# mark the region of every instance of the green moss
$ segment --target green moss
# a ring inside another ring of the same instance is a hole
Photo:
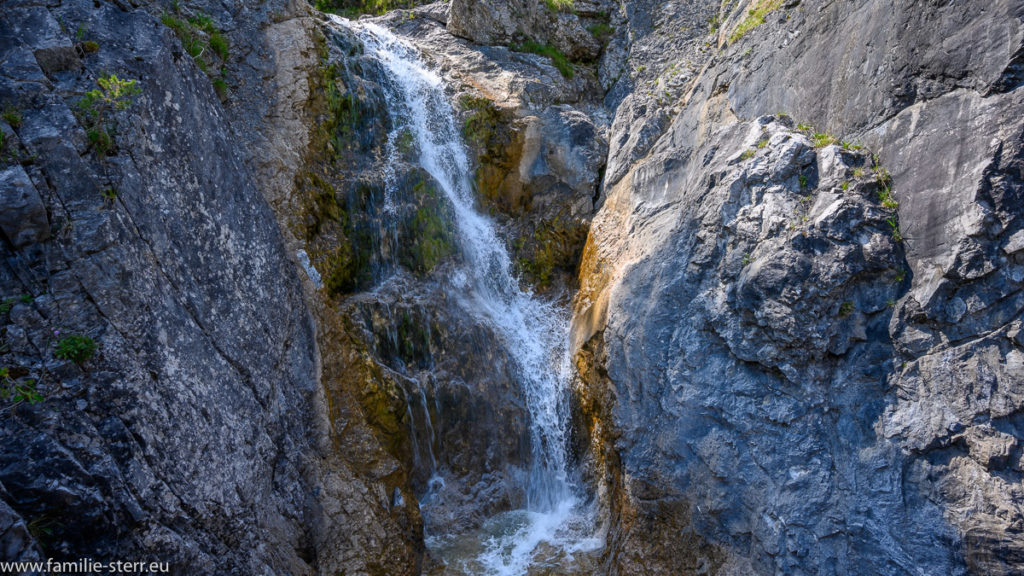
[[[420,206],[403,224],[404,246],[399,255],[399,262],[408,269],[420,274],[427,274],[442,261],[455,252],[453,235],[447,223],[447,216],[434,188],[425,181],[418,181],[412,191],[419,197],[418,202]]]
[[[336,157],[342,152],[351,148],[355,142],[353,136],[357,131],[362,118],[360,102],[352,92],[343,89],[344,85],[341,81],[341,73],[340,64],[324,64],[320,70],[320,84],[326,107],[326,117],[318,126],[319,140],[325,142]]]
[[[516,251],[519,256],[517,260],[521,273],[539,289],[545,289],[549,287],[557,269],[572,270],[578,263],[587,236],[587,227],[558,217],[542,222],[534,231],[531,238],[523,239],[517,243]]]
[[[514,44],[510,46],[510,50],[521,52],[527,52],[547,57],[551,60],[553,64],[564,77],[571,79],[574,75],[574,71],[573,64],[569,61],[568,57],[552,45],[546,44],[541,44],[531,40],[518,44]]]
[[[431,330],[429,325],[416,318],[407,310],[403,310],[400,320],[395,330],[397,348],[396,353],[406,363],[416,363],[422,366],[429,364],[431,357],[430,345],[431,337]]]
[[[850,316],[854,312],[855,308],[854,302],[850,301],[846,301],[841,304],[838,313],[839,318],[844,318]]]
[[[493,102],[485,98],[465,95],[460,100],[463,110],[470,111],[463,125],[463,135],[469,142],[485,147],[492,137],[502,119],[501,114]]]
[[[409,156],[415,152],[416,148],[416,141],[415,136],[411,130],[407,128],[401,131],[396,137],[395,144],[398,153],[404,156]]]

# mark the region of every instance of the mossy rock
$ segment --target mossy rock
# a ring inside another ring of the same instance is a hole
[[[468,113],[463,126],[463,134],[476,155],[478,167],[475,174],[476,191],[483,205],[492,212],[499,212],[512,216],[518,216],[529,210],[531,198],[520,181],[519,170],[524,148],[524,135],[512,110],[500,109],[489,99],[465,95],[460,100],[460,106]]]
[[[415,209],[410,211],[401,225],[399,234],[400,238],[398,257],[399,263],[417,274],[428,274],[442,261],[455,253],[455,241],[450,208],[439,195],[433,183],[425,175],[411,187]]]
[[[550,286],[556,271],[575,272],[581,257],[588,233],[588,227],[585,223],[575,221],[565,216],[559,216],[552,219],[543,221],[535,228],[531,237],[521,238],[515,246],[516,260],[523,278],[542,290]]]

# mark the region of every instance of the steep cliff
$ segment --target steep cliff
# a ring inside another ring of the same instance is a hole
[[[407,490],[401,465],[384,450],[353,399],[338,391],[327,368],[325,328],[317,294],[303,288],[299,268],[270,207],[281,205],[310,138],[307,78],[316,72],[318,27],[304,5],[266,4],[256,8],[181,3],[136,8],[123,4],[5,2],[1,18],[0,97],[4,107],[2,290],[3,446],[0,450],[5,559],[40,557],[167,561],[180,574],[417,573],[423,541],[415,499],[394,498],[392,491]]]
[[[588,237],[573,328],[582,381],[581,401],[615,517],[606,564],[611,573],[632,573],[1011,574],[1022,568],[1021,451],[1021,263],[1022,13],[1019,3],[754,2],[675,5],[635,2],[624,7],[633,75],[610,90],[610,105],[618,102],[602,205]],[[680,59],[657,48],[687,38],[703,60]],[[666,94],[664,80],[676,69],[693,78],[679,94]],[[799,123],[810,139],[787,133]]]

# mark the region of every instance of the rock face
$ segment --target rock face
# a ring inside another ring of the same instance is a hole
[[[528,41],[551,45],[572,59],[596,59],[601,50],[600,35],[587,30],[598,23],[608,21],[611,2],[590,0],[583,2],[540,2],[533,0],[488,1],[454,0],[451,4],[448,20],[448,30],[453,34],[480,44],[503,45]]]
[[[1019,452],[1021,401],[1021,267],[1017,239],[1022,223],[1020,52],[1022,7],[999,1],[981,11],[958,5],[933,6],[924,17],[917,6],[865,1],[853,8],[820,2],[741,3],[728,13],[707,2],[713,25],[692,21],[711,49],[679,100],[653,102],[619,80],[608,95],[617,108],[603,200],[585,251],[574,323],[582,422],[592,431],[580,444],[592,449],[595,477],[605,484],[613,522],[605,565],[610,573],[1012,574],[1024,567]],[[832,146],[813,150],[778,119],[780,110],[822,132],[868,147],[892,178],[891,190],[865,181],[875,162]],[[630,2],[631,64],[664,39],[650,21],[679,22],[685,11]],[[662,52],[656,66],[672,70],[672,57]],[[762,25],[748,14],[761,8]],[[802,174],[807,193],[796,188]]]
[[[4,106],[6,143],[2,171],[3,225],[2,294],[3,446],[0,450],[2,548],[4,559],[50,557],[165,560],[177,574],[418,573],[422,548],[419,512],[399,462],[384,450],[355,401],[326,378],[318,297],[306,293],[269,202],[280,194],[280,180],[261,180],[273,170],[249,163],[249,154],[288,158],[279,133],[290,119],[271,112],[231,119],[210,80],[160,16],[172,15],[207,42],[213,29],[196,32],[205,13],[230,43],[224,70],[237,109],[303,110],[309,91],[290,103],[273,82],[307,77],[316,67],[303,68],[302,46],[314,47],[314,25],[305,7],[276,4],[228,13],[213,5],[150,6],[153,13],[116,4],[65,2],[57,6],[6,3],[0,21],[0,99]],[[135,81],[140,92],[107,109],[102,124],[79,102],[109,74]],[[264,76],[245,64],[245,58],[260,59],[265,72],[271,54],[294,68]],[[296,49],[290,54],[267,42],[286,42]],[[291,144],[304,150],[307,141],[300,132]]]

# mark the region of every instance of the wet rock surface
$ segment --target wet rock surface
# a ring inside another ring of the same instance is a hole
[[[553,294],[567,294],[566,288],[575,285],[575,276],[603,175],[607,152],[607,113],[600,104],[601,94],[592,66],[578,65],[572,78],[561,74],[546,57],[511,50],[501,45],[469,43],[448,33],[442,22],[423,16],[434,9],[429,6],[414,12],[415,18],[399,16],[384,20],[423,52],[426,60],[438,68],[449,86],[464,123],[464,137],[475,159],[475,185],[482,207],[503,226],[521,276],[536,290]],[[448,28],[454,16],[464,9],[454,3],[448,13]],[[474,10],[510,9],[499,2],[490,7],[481,5]]]

